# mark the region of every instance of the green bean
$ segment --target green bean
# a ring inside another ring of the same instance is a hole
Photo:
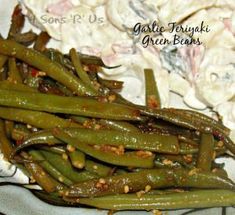
[[[89,143],[94,145],[99,144],[97,145],[107,144],[117,146],[121,145],[129,149],[143,150],[156,151],[165,151],[171,153],[178,153],[178,148],[177,139],[173,136],[164,136],[152,134],[145,134],[134,132],[124,132],[109,130],[98,130],[94,131],[87,129],[66,129],[66,131],[75,138],[79,138],[81,141]],[[48,137],[52,140],[54,139]],[[170,144],[167,146],[168,142]]]
[[[82,64],[90,65],[94,65],[103,67],[108,69],[112,69],[120,67],[120,65],[116,66],[106,66],[103,62],[101,58],[95,56],[85,55],[87,54],[78,53],[79,57],[81,60]]]
[[[38,36],[36,40],[33,48],[38,51],[39,51],[43,52],[46,48],[46,45],[50,39],[50,37],[47,32],[42,31]]]
[[[198,146],[194,145],[184,142],[180,142],[180,154],[182,155],[189,154],[193,154],[198,153],[199,149]]]
[[[83,125],[87,124],[89,127],[90,128],[96,129],[97,125],[102,127],[111,129],[115,130],[124,131],[129,131],[138,132],[139,130],[138,128],[133,125],[129,123],[124,121],[106,120],[105,119],[95,120],[90,118],[78,116],[71,116],[70,118],[74,120],[74,121],[79,123]],[[85,127],[87,127],[86,125]]]
[[[152,134],[146,134],[138,132],[126,132],[111,130],[94,130],[81,128],[71,129],[73,128],[69,129],[65,129],[65,131],[74,138],[78,138],[79,142],[83,142],[94,145],[99,145],[106,144],[116,146],[122,146],[125,148],[137,150],[144,150],[162,152],[177,154],[179,150],[178,142],[177,137],[173,136],[169,136]]]
[[[86,122],[90,120],[91,120],[91,118],[80,116],[71,116],[70,118],[76,122],[82,125]]]
[[[171,155],[166,154],[162,155],[158,155],[156,160],[155,161],[155,167],[156,165],[156,164],[160,164],[164,167],[168,167],[168,168],[172,166],[173,167],[177,167],[182,165],[183,167],[188,168],[192,168],[194,160],[192,155],[188,155],[184,156],[180,155]],[[156,161],[157,161],[159,162],[156,163]]]
[[[84,181],[98,177],[96,175],[86,171],[76,171],[72,166],[68,159],[67,160],[62,158],[62,156],[57,154],[46,151],[41,151],[41,152],[47,161],[65,176],[74,182],[79,182]]]
[[[222,189],[235,190],[235,184],[230,180],[225,178],[221,178],[215,174],[211,173],[200,172],[195,170],[173,169],[152,169],[150,170],[145,170],[134,173],[129,173],[121,175],[111,176],[100,179],[95,179],[79,183],[73,185],[62,194],[66,197],[93,197],[116,194],[119,194],[131,192],[136,192],[141,190],[145,190],[146,186],[149,186],[153,189],[171,187],[181,187],[204,188],[211,188]]]
[[[73,47],[70,51],[70,57],[75,68],[77,74],[80,78],[87,86],[95,91],[97,90],[94,87],[94,86],[91,81],[88,75],[84,70],[81,63],[80,59],[74,48]]]
[[[14,8],[14,10],[11,18],[11,22],[10,29],[8,34],[8,38],[11,39],[13,39],[16,34],[20,33],[24,25],[25,19],[23,13],[22,15],[22,10],[19,4]]]
[[[217,130],[217,126],[215,126],[212,124],[209,125],[207,122],[205,122],[187,117],[187,115],[180,114],[172,108],[166,109],[168,108],[163,108],[165,109],[157,109],[147,110],[141,109],[142,114],[144,114],[155,117],[174,124],[182,127],[194,130],[198,130],[202,132],[208,133],[209,132],[214,134],[216,132],[221,132]]]
[[[44,170],[40,165],[34,162],[25,162],[25,166],[26,168],[37,182],[45,191],[49,193],[57,191],[62,189],[65,188],[58,183],[60,182],[56,182],[48,173],[47,174]]]
[[[74,150],[74,151],[68,153],[72,164],[73,166],[79,169],[83,169],[85,165],[85,154],[82,152],[78,150]]]
[[[22,78],[16,65],[16,63],[15,58],[9,58],[8,60],[8,64],[9,72],[8,70],[9,79],[11,82],[22,83]]]
[[[14,122],[13,121],[5,120],[5,128],[6,134],[8,138],[11,138],[11,135],[14,128]]]
[[[79,199],[79,204],[90,206],[102,209],[115,210],[143,210],[164,209],[168,209],[175,210],[173,209],[194,208],[201,208],[229,206],[234,206],[235,198],[235,192],[227,190],[198,190],[194,191],[184,192],[179,193],[161,194],[157,195],[145,194],[140,198],[135,194],[123,194],[119,195],[107,196],[95,198],[83,198]],[[69,201],[71,199],[65,199]]]
[[[69,186],[73,184],[73,182],[62,174],[48,162],[45,158],[41,153],[40,151],[36,150],[30,150],[29,153],[32,157],[34,161],[39,163],[46,172],[50,174],[53,178],[62,183]]]
[[[95,130],[79,128],[69,128],[63,130],[73,137],[81,142],[87,143],[93,145],[102,145],[106,144],[116,146],[123,146],[124,148],[136,150],[142,150],[153,151],[171,154],[179,154],[179,147],[177,137],[173,136],[168,136],[153,134],[147,134],[136,132],[123,132],[111,130]],[[41,131],[43,132],[38,132],[34,134],[30,137],[22,144],[18,147],[16,151],[20,150],[24,148],[32,145],[43,144],[54,145],[62,142],[53,137],[52,131]]]
[[[6,80],[4,81],[0,81],[0,89],[9,90],[13,90],[25,92],[37,92],[37,90],[20,83],[13,83]]]
[[[46,113],[42,112],[26,110],[22,109],[12,108],[0,107],[0,117],[4,119],[11,120],[19,122],[24,123],[40,128],[48,129],[49,128],[54,128],[55,126],[62,127],[79,127],[81,126],[69,120],[64,119],[51,114]]]
[[[30,31],[23,33],[19,33],[14,35],[14,39],[15,41],[24,45],[27,46],[31,45],[36,39],[37,38],[37,34],[35,33],[31,30]]]
[[[176,162],[174,162],[167,160],[167,163],[166,160],[156,159],[154,161],[154,167],[161,169],[166,168],[170,168],[168,167],[174,168],[178,168],[182,167],[180,163]]]
[[[155,109],[156,108],[161,108],[161,104],[160,97],[158,90],[156,81],[155,80],[154,73],[152,69],[144,69],[145,80],[146,96],[146,105],[147,107]]]
[[[4,40],[0,39],[0,54],[2,54],[14,57],[21,60],[38,69],[44,71],[47,75],[61,83],[77,94],[82,95],[95,95],[95,93],[87,88],[80,80],[70,73],[61,65],[49,59],[44,55],[34,50],[25,47],[13,41],[9,40]]]
[[[112,90],[121,90],[123,87],[124,82],[120,81],[112,80],[108,80],[98,77],[99,82],[106,87]]]
[[[61,130],[57,129],[53,132],[53,133],[55,137],[65,142],[66,143],[71,145],[75,147],[86,154],[104,162],[117,165],[123,166],[140,167],[145,168],[149,168],[153,167],[153,164],[154,156],[151,152],[151,154],[144,157],[139,156],[138,154],[133,152],[125,153],[119,153],[118,148],[116,153],[114,152],[108,151],[108,152],[99,148],[97,149],[93,146],[91,146],[88,144],[78,140],[72,137],[67,133]]]
[[[73,71],[74,71],[74,68],[70,60],[71,59],[69,59],[62,54],[62,53],[57,50],[52,48],[48,48],[43,51],[43,54],[53,61],[58,63],[70,70]]]
[[[3,153],[5,160],[6,158],[9,162],[11,156],[12,150],[13,152],[13,147],[11,143],[7,137],[6,135],[5,126],[3,120],[0,119],[0,147],[2,153]]]
[[[30,135],[30,131],[25,129],[19,128],[15,128],[12,130],[11,137],[12,139],[16,141],[16,143],[23,143],[24,140]]]
[[[12,107],[16,107],[33,110],[44,111],[55,113],[61,113],[78,115],[85,116],[95,117],[108,119],[127,120],[142,120],[138,110],[134,108],[125,105],[110,103],[102,103],[93,99],[84,97],[75,97],[77,98],[59,96],[55,95],[48,95],[40,93],[19,92],[11,90],[4,90],[0,89],[0,105]]]
[[[112,174],[113,170],[111,167],[109,167],[97,162],[95,162],[91,160],[86,159],[85,168],[88,171],[96,174],[102,177],[108,176]]]
[[[195,111],[183,109],[174,109],[173,111],[184,116],[188,116],[187,117],[198,121],[202,121],[203,123],[207,123],[208,125],[212,125],[219,130],[227,135],[229,135],[230,130],[221,123],[222,122],[217,121],[210,117],[206,115]]]
[[[59,147],[54,146],[54,147],[45,146],[41,146],[37,148],[39,149],[43,149],[41,150],[52,152],[57,154],[62,155],[65,153],[66,153],[66,150],[64,148],[57,146]]]
[[[8,58],[7,56],[1,55],[0,56],[0,72],[2,70],[5,63],[7,62]]]
[[[139,132],[139,129],[133,125],[127,122],[122,121],[118,121],[110,120],[100,119],[99,123],[102,125],[107,126],[108,128],[120,131],[122,131],[127,132],[125,131],[134,132]]]
[[[204,133],[201,134],[201,139],[198,156],[197,161],[197,168],[201,169],[204,171],[211,171],[211,166],[214,154],[214,139],[213,135]]]
[[[51,131],[44,130],[36,132],[33,133],[29,135],[28,133],[23,130],[19,129],[14,129],[12,133],[12,138],[15,140],[22,140],[23,138],[23,143],[19,145],[16,149],[16,153],[17,152],[22,149],[33,145],[43,145],[41,144],[52,146],[59,144],[63,143],[62,142],[55,138],[52,133]]]

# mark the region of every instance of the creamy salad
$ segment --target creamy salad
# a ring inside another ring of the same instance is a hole
[[[143,68],[150,68],[154,70],[163,106],[169,106],[170,90],[182,96],[185,102],[189,107],[201,110],[209,107],[218,112],[223,118],[224,124],[232,130],[231,136],[235,140],[235,10],[235,0],[229,0],[126,0],[42,0],[38,1],[32,0],[21,0],[24,11],[34,25],[48,32],[53,39],[57,40],[57,47],[66,54],[72,46],[83,53],[100,56],[108,66],[123,65],[115,70],[104,69],[103,75],[107,78],[113,78],[125,81],[123,93],[128,98],[139,104],[144,102],[144,81]],[[184,39],[193,38],[196,42],[191,45],[163,43],[163,41],[172,41],[173,31],[178,32]],[[147,34],[143,26],[153,27],[154,22],[156,32],[149,32],[154,39],[155,43],[146,37]],[[177,29],[178,24],[186,28]],[[200,27],[204,31],[197,31]]]

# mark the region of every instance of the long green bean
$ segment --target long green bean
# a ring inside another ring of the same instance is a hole
[[[146,156],[146,157],[139,156],[138,153],[133,152],[125,153],[119,153],[118,148],[114,148],[117,150],[115,152],[102,150],[103,149],[96,149],[95,147],[83,142],[80,142],[76,139],[72,137],[67,133],[61,130],[57,129],[55,130],[57,131],[53,132],[53,133],[55,137],[65,142],[66,143],[71,145],[77,148],[81,151],[95,158],[107,163],[123,166],[134,167],[150,168],[154,166],[153,159],[154,161],[154,156],[151,152],[151,154]],[[104,148],[108,148],[106,147],[104,146]]]
[[[125,105],[110,103],[102,103],[96,100],[90,98],[82,97],[66,97],[54,95],[48,95],[40,93],[19,92],[11,90],[4,90],[0,89],[0,105],[11,107],[15,107],[34,110],[51,112],[54,113],[63,113],[94,117],[101,118],[123,120],[141,120],[140,114],[138,110],[134,108]]]
[[[235,192],[227,190],[197,190],[195,191],[183,192],[179,193],[161,194],[157,195],[145,194],[139,198],[136,194],[128,194],[114,195],[95,198],[83,198],[79,199],[77,204],[81,204],[98,208],[102,209],[115,210],[140,210],[169,209],[173,209],[196,208],[200,208],[230,206],[235,206]],[[66,199],[64,200],[71,201],[70,199]]]
[[[95,95],[94,91],[91,90],[86,88],[85,86],[80,80],[70,73],[61,65],[48,59],[46,56],[32,49],[29,49],[19,44],[14,41],[8,40],[4,40],[0,39],[0,54],[1,54],[17,58],[40,70],[44,71],[49,76],[54,79],[63,84],[77,94],[82,95]]]
[[[71,121],[72,120],[67,120],[63,118],[58,117],[54,115],[43,112],[33,111],[21,109],[13,108],[0,107],[0,117],[4,119],[11,120],[24,123],[40,128],[48,129],[50,128],[54,128],[55,126],[62,127],[81,127],[80,125]]]
[[[141,190],[145,190],[145,186],[149,186],[153,189],[171,187],[178,187],[207,188],[213,188],[233,190],[235,189],[235,184],[231,180],[223,178],[211,173],[200,172],[195,170],[173,169],[154,169],[150,170],[146,170],[140,171],[136,173],[128,173],[121,175],[107,177],[100,179],[96,179],[87,181],[73,185],[69,189],[65,191],[63,195],[67,197],[92,197],[108,195],[125,193],[132,192],[136,192]]]
[[[29,87],[26,85],[19,83],[13,83],[6,80],[2,81],[0,81],[0,89],[9,90],[13,90],[25,92],[37,92],[37,90],[33,88]]]

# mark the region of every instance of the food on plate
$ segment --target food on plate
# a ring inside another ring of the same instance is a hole
[[[125,82],[122,94],[136,103],[143,104],[144,100],[144,90],[145,85],[143,72],[143,68],[152,68],[157,82],[163,107],[170,107],[170,90],[181,95],[188,106],[200,110],[204,110],[209,107],[220,114],[224,123],[232,130],[230,138],[235,138],[234,117],[230,117],[231,113],[223,111],[220,107],[232,102],[232,108],[234,113],[234,103],[232,99],[235,94],[235,71],[234,67],[235,27],[234,1],[230,0],[197,1],[165,0],[158,1],[146,0],[141,1],[135,0],[121,2],[117,0],[87,1],[61,0],[41,1],[23,0],[22,5],[25,13],[31,20],[33,24],[48,32],[51,37],[57,40],[61,51],[65,53],[72,47],[84,54],[94,55],[102,58],[107,66],[123,65],[114,71],[103,68],[103,77],[107,79],[116,79]],[[151,40],[145,37],[148,32],[135,35],[132,30],[136,24],[147,25],[154,22],[160,27],[167,29],[163,32],[155,32],[150,34],[156,39],[171,40],[175,33],[170,30],[171,26],[179,24],[189,29],[204,26],[202,32],[185,31],[181,33],[182,39],[190,37],[202,45],[167,45],[151,44]],[[133,82],[139,90],[134,89],[127,82]]]
[[[119,65],[109,68],[99,57],[85,55],[78,52],[72,47],[67,55],[47,47],[49,36],[45,33],[40,33],[34,40],[33,48],[28,47],[31,37],[24,41],[16,41],[15,35],[21,35],[21,30],[17,30],[24,23],[17,23],[13,18],[8,39],[0,38],[1,79],[0,84],[0,147],[5,159],[24,171],[30,179],[30,184],[38,184],[41,189],[31,191],[39,198],[51,204],[72,206],[89,206],[97,208],[112,210],[141,210],[195,208],[230,206],[235,206],[235,183],[229,177],[223,166],[215,162],[216,158],[227,156],[234,157],[235,151],[235,143],[229,138],[230,130],[221,121],[192,110],[188,110],[173,108],[162,108],[161,92],[156,82],[153,70],[147,68],[142,71],[145,78],[146,92],[146,105],[137,105],[123,98],[117,91],[123,88],[123,82],[103,79],[100,74],[104,68],[111,70],[119,69]],[[17,16],[23,15],[19,11]],[[15,12],[19,9],[17,5]]]

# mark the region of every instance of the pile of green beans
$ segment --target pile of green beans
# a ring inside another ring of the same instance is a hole
[[[25,34],[20,33],[25,19],[17,5],[12,18],[12,25],[7,39],[0,38],[0,69],[3,73],[0,77],[0,147],[5,159],[23,169],[31,179],[41,186],[42,191],[34,191],[35,195],[47,202],[58,205],[82,205],[111,210],[141,210],[195,208],[231,206],[235,206],[235,183],[231,180],[223,167],[215,162],[215,158],[235,155],[235,144],[229,139],[229,129],[218,121],[195,111],[170,108],[162,108],[159,93],[153,71],[149,68],[143,71],[146,83],[146,106],[139,106],[127,101],[118,94],[124,84],[119,81],[101,79],[99,74],[105,66],[101,59],[77,53],[75,49],[71,49],[69,54],[65,55],[56,50],[48,49],[46,45],[50,38],[47,33],[43,32],[37,35],[32,32]],[[34,42],[33,48],[26,47]]]

